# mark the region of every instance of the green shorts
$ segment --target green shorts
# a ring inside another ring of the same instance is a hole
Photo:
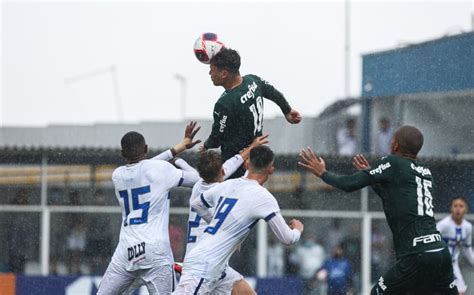
[[[409,295],[413,294],[422,295],[445,295],[458,294],[457,288],[454,284],[454,278],[450,252],[447,247],[437,252],[425,252],[412,255],[401,258],[397,263],[380,278],[372,290],[371,295]]]

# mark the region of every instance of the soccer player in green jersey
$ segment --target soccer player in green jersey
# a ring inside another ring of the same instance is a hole
[[[433,193],[434,187],[433,178],[429,169],[423,166],[417,159],[417,155],[423,144],[423,135],[417,128],[410,126],[402,126],[393,134],[391,146],[391,155],[382,158],[371,167],[361,154],[353,158],[353,163],[360,171],[350,175],[337,175],[326,170],[325,161],[316,155],[310,148],[300,151],[301,160],[299,164],[330,185],[348,192],[354,191],[370,185],[382,199],[385,216],[392,232],[397,261],[395,265],[381,277],[371,291],[371,295],[406,294],[447,295],[458,294],[458,290],[453,283],[454,279],[450,253],[446,245],[436,227],[433,211]]]
[[[211,134],[204,144],[204,149],[217,148],[221,148],[223,161],[232,157],[250,144],[255,137],[262,136],[264,97],[276,103],[281,109],[287,121],[292,124],[296,124],[300,122],[302,118],[299,112],[291,108],[289,104],[281,92],[280,92],[267,82],[255,75],[249,75],[241,76],[239,71],[241,62],[238,52],[232,49],[228,49],[224,48],[211,59],[210,64],[210,75],[214,85],[224,87],[225,90],[214,106],[214,120]],[[241,167],[232,177],[238,177],[244,175],[244,169]]]

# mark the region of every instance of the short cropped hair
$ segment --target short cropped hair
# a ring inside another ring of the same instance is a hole
[[[273,162],[274,158],[274,154],[272,150],[267,146],[262,145],[252,149],[250,152],[249,157],[251,168],[255,170],[256,171],[260,171],[266,168]]]
[[[121,140],[121,144],[122,154],[127,159],[136,157],[140,155],[140,154],[144,152],[144,146],[146,145],[144,136],[141,134],[135,131],[130,131],[123,136]]]
[[[210,183],[216,182],[222,167],[223,163],[222,158],[220,154],[214,151],[206,151],[201,154],[198,161],[197,168],[198,172],[200,176],[205,182]]]
[[[397,130],[396,133],[397,140],[400,147],[400,151],[403,153],[407,153],[416,156],[421,149],[423,145],[424,139],[422,134],[420,130],[415,127],[407,125],[404,125]]]
[[[223,69],[227,70],[232,73],[236,74],[240,72],[239,71],[241,63],[241,59],[239,53],[235,50],[228,48],[223,48],[210,60],[210,64],[215,66],[219,69]]]

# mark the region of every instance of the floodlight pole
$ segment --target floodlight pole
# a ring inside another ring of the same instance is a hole
[[[186,119],[186,96],[187,80],[185,76],[181,74],[177,73],[173,76],[180,84],[181,96],[180,100],[181,100],[181,118],[184,122]]]
[[[119,90],[119,86],[117,74],[117,69],[116,65],[112,65],[111,67],[110,65],[110,71],[112,78],[113,88],[115,101],[116,105],[118,121],[123,122],[124,115],[123,112],[120,94]]]

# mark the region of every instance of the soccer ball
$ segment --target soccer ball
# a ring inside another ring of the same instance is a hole
[[[197,59],[201,62],[205,64],[209,64],[211,59],[223,48],[226,48],[223,42],[219,40],[218,35],[214,33],[204,33],[195,41],[194,48],[194,52]]]

